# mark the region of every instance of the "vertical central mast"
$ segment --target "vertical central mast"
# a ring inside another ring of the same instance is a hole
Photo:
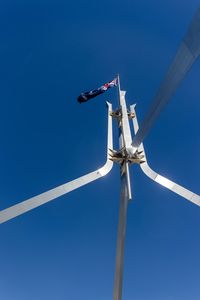
[[[121,91],[120,84],[120,79],[118,74],[118,83],[119,101],[120,107],[121,117],[118,122],[119,132],[119,143],[120,151],[123,151],[125,154],[124,159],[121,164],[120,169],[121,186],[120,201],[119,219],[118,228],[117,242],[116,259],[116,266],[114,284],[114,291],[113,300],[121,300],[122,298],[123,275],[124,267],[124,249],[126,230],[126,225],[127,213],[128,201],[132,198],[131,193],[130,178],[129,171],[129,167],[127,157],[127,149],[131,145],[132,141],[127,110],[126,102],[125,97],[125,91]]]

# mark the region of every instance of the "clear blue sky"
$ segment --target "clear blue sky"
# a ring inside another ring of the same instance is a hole
[[[80,176],[101,166],[105,160],[106,134],[106,113],[105,100],[109,100],[116,106],[116,90],[111,91],[83,105],[77,103],[76,98],[82,91],[92,89],[113,78],[118,71],[121,76],[121,87],[126,90],[129,104],[137,102],[138,118],[142,119],[199,3],[197,0],[187,1],[131,1],[87,1],[36,0],[24,1],[2,0],[0,4],[0,141],[0,209],[4,208]],[[108,300],[112,299],[119,197],[119,169],[116,165],[112,172],[104,178],[8,222],[0,226],[1,245],[0,249],[0,299],[5,300],[80,300]],[[200,208],[192,204],[151,181],[143,175],[138,167],[134,165],[131,172],[134,199],[129,205],[126,243],[123,300],[200,300],[199,278],[200,274]],[[179,89],[145,141],[145,147],[151,167],[195,192],[200,194],[200,155],[199,123],[200,111],[200,62],[198,61]]]

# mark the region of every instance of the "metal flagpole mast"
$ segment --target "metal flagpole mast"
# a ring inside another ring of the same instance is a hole
[[[68,182],[35,196],[4,209],[0,211],[0,224],[6,222],[27,212],[96,180],[108,174],[112,168],[114,162],[120,163],[120,171],[121,187],[119,217],[116,256],[116,266],[114,284],[114,293],[113,300],[122,300],[122,294],[123,275],[124,265],[124,249],[126,229],[126,224],[128,201],[132,198],[131,193],[129,166],[130,163],[136,163],[140,164],[142,170],[149,178],[200,207],[200,195],[195,193],[159,174],[149,167],[144,150],[143,141],[149,132],[157,118],[171,98],[175,91],[200,55],[200,9],[198,9],[182,42],[163,80],[151,106],[144,119],[140,129],[138,125],[135,109],[135,105],[131,105],[131,112],[127,111],[125,96],[126,92],[121,90],[120,85],[120,79],[118,74],[119,109],[115,112],[112,109],[112,105],[108,103],[108,124],[107,157],[106,162],[101,168]],[[119,131],[119,151],[114,151],[113,146],[112,117],[117,118]],[[132,141],[129,119],[133,119],[133,123],[135,136]],[[83,101],[89,100],[89,98]]]
[[[127,212],[128,202],[131,198],[131,192],[129,171],[129,167],[128,162],[125,155],[121,163],[120,170],[121,187],[120,197],[120,201],[119,218],[117,239],[116,260],[116,265],[114,283],[114,291],[113,300],[121,300],[122,298],[123,273],[124,269],[124,250],[126,230],[126,226]],[[120,118],[118,119],[119,135],[119,141],[120,151],[126,152],[127,143],[130,138],[130,130],[125,99],[125,92],[120,90],[120,79],[118,74],[118,87],[120,110]]]

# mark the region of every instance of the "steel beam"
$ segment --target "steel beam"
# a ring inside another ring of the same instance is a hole
[[[132,198],[129,169],[129,164],[125,157],[123,162],[121,163],[120,170],[121,189],[120,200],[119,218],[118,227],[117,239],[116,260],[116,265],[114,283],[114,287],[113,300],[121,300],[122,298],[123,277],[124,269],[124,252],[126,231],[127,209],[129,200]],[[121,111],[121,117],[118,121],[119,135],[119,145],[120,149],[125,148],[126,153],[131,145],[132,140],[129,121],[125,97],[125,91],[120,91],[120,82],[118,77],[119,96],[119,100]]]
[[[144,156],[144,161],[140,166],[142,170],[149,178],[175,193],[186,199],[199,206],[200,206],[200,196],[178,184],[159,174],[153,170],[152,169],[148,164],[144,148],[143,143],[141,143],[138,149],[138,151],[142,151],[142,153]],[[135,133],[136,135],[139,128],[135,109],[135,105],[131,105],[133,106],[130,106],[131,112],[135,114],[135,118],[133,120],[133,124]]]
[[[107,148],[107,159],[105,165],[101,168],[95,171],[64,184],[29,199],[12,206],[1,211],[0,212],[0,223],[3,223],[9,220],[27,212],[37,207],[55,199],[63,195],[81,187],[87,184],[104,176],[109,173],[113,166],[113,162],[109,158],[110,152],[109,154],[109,149],[113,149],[113,144],[112,121],[112,115],[111,117],[112,109],[112,105],[107,101],[108,111],[108,125]]]
[[[121,177],[121,185],[120,206],[119,214],[118,233],[117,241],[116,262],[116,266],[114,282],[114,291],[113,300],[121,300],[122,298],[123,273],[124,269],[124,249],[126,232],[126,228],[127,210],[129,200],[129,196],[127,184],[127,175],[128,174],[124,173]]]

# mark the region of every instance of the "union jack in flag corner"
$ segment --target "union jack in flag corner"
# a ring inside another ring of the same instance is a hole
[[[110,88],[114,87],[118,85],[117,78],[117,77],[115,78],[111,81],[107,83],[106,83],[97,89],[89,91],[90,92],[84,92],[79,95],[77,99],[79,103],[86,102],[91,99],[103,93],[109,89]]]

